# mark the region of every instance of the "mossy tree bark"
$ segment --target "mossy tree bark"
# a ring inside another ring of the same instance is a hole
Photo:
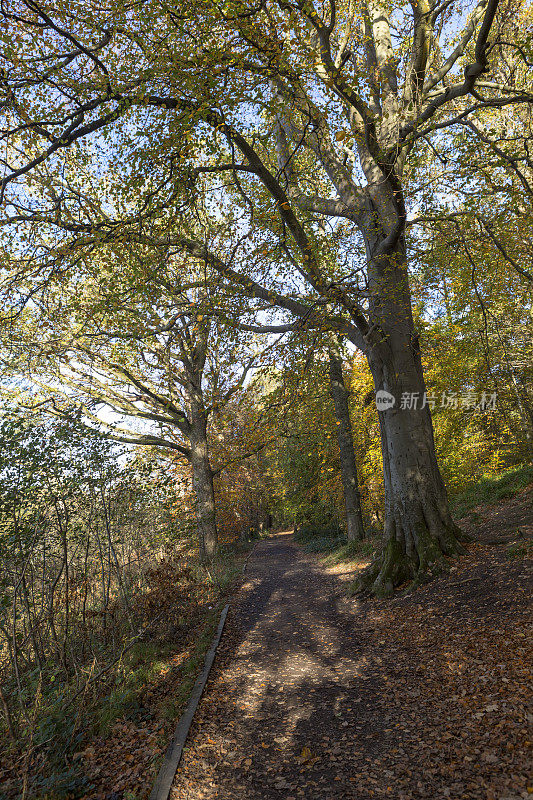
[[[465,551],[460,541],[464,536],[452,519],[445,487],[437,462],[430,406],[431,402],[427,396],[418,337],[413,321],[403,239],[400,240],[394,252],[381,257],[372,263],[371,283],[379,283],[379,292],[374,296],[371,306],[371,334],[367,358],[373,377],[377,399],[381,391],[389,394],[389,407],[378,408],[382,448],[385,495],[384,546],[382,552],[359,581],[359,588],[380,596],[390,595],[394,588],[408,581],[421,582],[428,576],[447,567],[446,558]],[[375,241],[371,243],[370,252],[377,250]]]
[[[328,349],[330,390],[334,405],[337,428],[341,474],[345,505],[347,532],[347,538],[351,541],[364,539],[365,535],[361,506],[359,485],[348,399],[349,395],[344,382],[342,359],[333,346]]]
[[[199,550],[201,560],[206,561],[212,559],[217,549],[218,537],[213,479],[213,470],[210,462],[207,430],[208,419],[201,387],[201,370],[189,369],[188,380],[188,391],[190,407],[190,457],[192,472],[192,481],[196,499],[196,517],[198,530]]]

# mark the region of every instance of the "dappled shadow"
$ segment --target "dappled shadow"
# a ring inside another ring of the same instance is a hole
[[[200,718],[191,731],[195,753],[185,757],[173,789],[172,798],[287,798],[305,790],[305,798],[359,797],[352,784],[354,772],[386,745],[388,716],[376,714],[376,704],[385,691],[369,668],[364,626],[364,610],[359,607],[355,625],[354,601],[347,601],[341,580],[322,571],[315,559],[303,555],[285,533],[258,545],[248,567],[244,598],[231,619],[231,634],[223,641],[214,678],[210,683]],[[216,723],[209,713],[210,703],[216,703]]]
[[[232,609],[214,669],[189,737],[188,745],[172,791],[171,800],[321,800],[391,798],[395,800],[486,800],[488,796],[519,800],[525,787],[517,742],[523,740],[527,690],[527,661],[523,626],[529,617],[527,602],[528,573],[524,559],[509,560],[504,550],[473,544],[447,575],[437,579],[412,594],[381,601],[347,599],[345,582],[299,550],[288,535],[281,535],[258,545],[251,558],[239,604]]]

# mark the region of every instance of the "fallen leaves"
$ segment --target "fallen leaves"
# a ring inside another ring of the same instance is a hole
[[[323,800],[389,798],[396,800],[490,800],[517,800],[528,796],[526,761],[529,648],[525,626],[528,619],[525,562],[511,561],[501,551],[475,545],[454,570],[453,578],[442,577],[410,596],[358,604],[341,597],[337,579],[289,544],[264,543],[261,558],[250,564],[251,585],[229,625],[215,676],[192,733],[192,754],[209,738],[216,743],[201,751],[210,769],[201,771],[193,755],[185,761],[171,793],[172,800],[194,797],[209,800],[246,800],[250,798]],[[231,759],[222,753],[222,738],[230,739]]]
[[[314,765],[320,758],[320,756],[315,756],[309,746],[304,746],[301,751],[300,755],[295,758],[296,762],[302,765],[305,765],[309,767]]]

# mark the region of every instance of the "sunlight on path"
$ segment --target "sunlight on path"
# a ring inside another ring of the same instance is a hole
[[[290,797],[289,788],[295,797],[314,796],[313,784],[321,786],[318,797],[339,797],[340,782],[345,783],[344,795],[352,789],[349,775],[335,772],[336,755],[319,765],[331,733],[338,730],[337,756],[342,753],[342,741],[353,755],[353,741],[346,736],[348,727],[364,729],[363,718],[354,719],[360,703],[364,703],[362,692],[371,690],[371,676],[367,675],[367,659],[359,648],[353,602],[342,597],[342,583],[321,569],[315,560],[302,554],[285,532],[257,546],[249,562],[243,600],[233,618],[233,628],[239,635],[222,643],[222,668],[217,673],[191,735],[194,740],[184,757],[172,791],[173,800],[184,798],[229,798]],[[332,782],[336,792],[330,795],[323,793]],[[214,704],[218,708],[216,721],[209,713]]]

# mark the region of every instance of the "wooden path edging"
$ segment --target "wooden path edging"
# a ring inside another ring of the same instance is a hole
[[[203,669],[195,683],[186,709],[182,715],[177,726],[172,740],[165,754],[164,760],[148,800],[168,800],[170,791],[181,757],[188,733],[197,707],[202,694],[215,658],[216,653],[222,634],[229,607],[228,603],[222,611],[217,630],[210,649],[206,655]]]

